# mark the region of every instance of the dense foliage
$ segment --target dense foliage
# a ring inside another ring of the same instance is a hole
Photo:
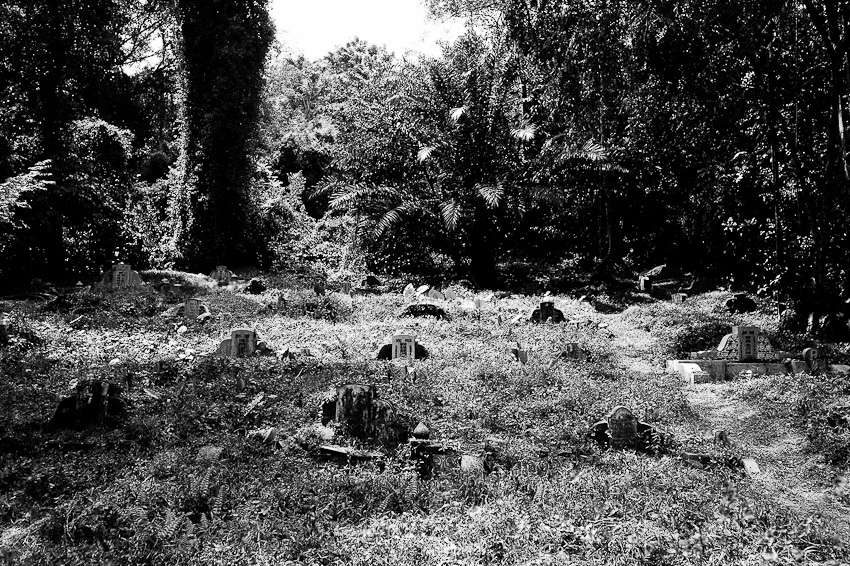
[[[846,2],[753,2],[459,0],[426,2],[435,16],[466,16],[470,30],[435,58],[400,57],[357,39],[313,62],[272,44],[273,32],[265,1],[213,2],[6,2],[0,27],[0,71],[4,80],[0,118],[0,173],[4,189],[2,256],[20,261],[23,274],[38,275],[48,263],[69,275],[91,272],[117,258],[158,266],[182,264],[205,270],[214,263],[283,265],[308,215],[333,219],[345,251],[340,262],[365,253],[369,267],[383,271],[428,273],[437,278],[467,278],[481,286],[513,285],[515,272],[531,273],[533,262],[557,269],[595,267],[599,277],[661,263],[734,280],[802,305],[802,311],[837,308],[848,295],[848,172],[844,126],[848,118]],[[90,168],[74,146],[97,141],[78,130],[96,125],[102,135],[119,136],[126,155]],[[38,165],[49,185],[29,173]]]

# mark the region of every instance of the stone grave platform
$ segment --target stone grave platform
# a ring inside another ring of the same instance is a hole
[[[756,327],[746,326],[734,326],[730,334],[724,336],[717,349],[690,353],[690,359],[682,360],[668,360],[666,366],[668,372],[680,374],[689,384],[694,384],[729,380],[737,377],[744,373],[755,375],[787,375],[797,373],[812,373],[822,370],[833,371],[845,373],[849,367],[840,365],[828,365],[819,363],[817,349],[808,347],[801,355],[777,350],[772,347],[767,336]]]

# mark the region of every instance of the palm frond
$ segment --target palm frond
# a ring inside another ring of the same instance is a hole
[[[392,209],[383,214],[376,222],[373,229],[373,237],[376,239],[380,237],[384,232],[402,220],[402,205]]]
[[[501,182],[495,185],[479,184],[475,187],[480,195],[484,200],[489,208],[497,208],[499,205],[504,194],[504,189]]]
[[[451,109],[449,113],[449,117],[452,123],[457,124],[464,115],[468,113],[469,108],[465,104],[464,106],[458,107]]]
[[[449,231],[453,231],[456,229],[460,216],[461,211],[459,203],[455,199],[451,199],[440,204],[440,210],[445,226]]]
[[[537,131],[537,126],[531,123],[527,123],[515,128],[510,129],[511,135],[515,138],[522,141],[528,141],[532,140],[535,136]]]
[[[417,161],[421,163],[429,159],[436,148],[435,146],[423,146],[417,153]]]

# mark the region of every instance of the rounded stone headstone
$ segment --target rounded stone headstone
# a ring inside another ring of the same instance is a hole
[[[627,408],[623,406],[617,406],[608,415],[607,420],[609,427],[608,431],[610,436],[610,441],[613,448],[619,449],[633,446],[637,440],[638,434],[637,426],[639,421],[632,412]]]

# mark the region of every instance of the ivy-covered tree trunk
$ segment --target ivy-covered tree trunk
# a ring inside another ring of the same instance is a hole
[[[182,118],[183,176],[181,186],[171,208],[175,218],[175,244],[178,264],[185,268],[208,270],[216,264],[243,264],[255,261],[259,247],[248,191],[254,170],[253,147],[256,139],[266,57],[274,35],[274,29],[268,14],[267,0],[177,0],[176,6],[181,35],[179,50],[183,84]]]

